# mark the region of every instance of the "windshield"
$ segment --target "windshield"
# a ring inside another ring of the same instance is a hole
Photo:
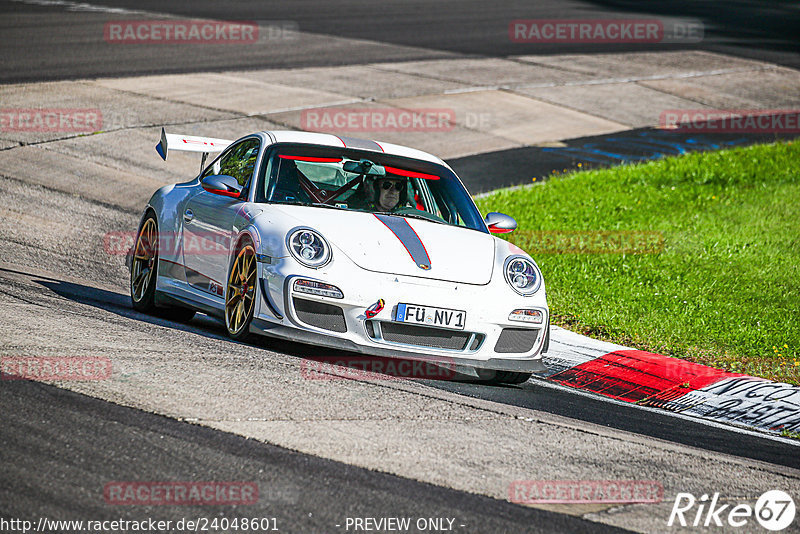
[[[446,167],[425,161],[371,152],[312,145],[279,145],[267,156],[256,197],[257,202],[305,205],[344,210],[388,214],[469,228],[483,232],[487,231],[479,212],[457,177]]]

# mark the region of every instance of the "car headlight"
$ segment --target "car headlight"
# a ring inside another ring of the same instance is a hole
[[[536,292],[541,285],[541,274],[536,265],[530,260],[523,256],[511,256],[506,260],[504,271],[506,280],[510,287],[522,295],[530,295]]]
[[[330,247],[324,238],[316,231],[306,228],[302,228],[296,230],[290,234],[287,240],[287,244],[290,251],[297,261],[308,267],[315,268],[320,268],[329,262],[331,258],[331,251]]]

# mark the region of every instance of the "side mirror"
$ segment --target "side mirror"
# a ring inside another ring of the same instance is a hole
[[[211,175],[204,178],[201,183],[204,190],[211,193],[232,198],[239,198],[243,188],[239,184],[236,179],[228,175]]]
[[[513,232],[517,227],[517,222],[511,217],[505,214],[497,212],[489,212],[486,216],[484,221],[489,231],[495,234],[504,234]]]

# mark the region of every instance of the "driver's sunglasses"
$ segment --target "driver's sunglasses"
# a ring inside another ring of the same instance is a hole
[[[404,187],[404,182],[400,181],[383,181],[379,187],[385,191],[389,191],[393,188],[398,192],[402,191],[403,185]]]

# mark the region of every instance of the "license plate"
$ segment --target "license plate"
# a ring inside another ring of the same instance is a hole
[[[457,310],[427,306],[400,303],[397,308],[396,317],[396,321],[399,322],[424,325],[457,330],[463,330],[465,326],[466,312]]]

